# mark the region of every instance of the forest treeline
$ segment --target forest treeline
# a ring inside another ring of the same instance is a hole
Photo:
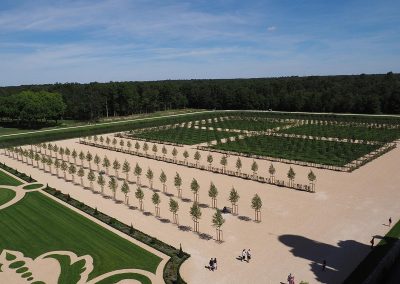
[[[247,79],[191,80],[173,80],[146,82],[126,82],[92,83],[84,84],[74,83],[39,85],[28,85],[13,87],[0,87],[0,104],[10,96],[26,91],[48,92],[61,94],[66,107],[63,117],[69,119],[95,119],[107,116],[124,115],[170,109],[189,108],[216,109],[243,109],[324,112],[380,114],[378,113],[400,114],[400,74],[391,73],[376,75],[320,76]]]

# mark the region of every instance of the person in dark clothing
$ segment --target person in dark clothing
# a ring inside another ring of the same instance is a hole
[[[214,258],[213,263],[214,269],[217,270],[217,260],[218,259]]]
[[[374,236],[370,242],[371,244],[371,250],[374,246]]]
[[[391,226],[392,220],[390,216],[389,221],[389,228]]]
[[[325,271],[326,267],[326,260],[325,259],[323,260],[322,271]]]
[[[209,262],[209,269],[213,271],[214,271],[214,262],[212,258],[211,258]]]

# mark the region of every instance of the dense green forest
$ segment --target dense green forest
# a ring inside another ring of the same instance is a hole
[[[223,109],[244,109],[323,112],[350,113],[362,113],[377,114],[381,113],[394,114],[400,113],[400,74],[389,73],[380,75],[365,75],[292,77],[249,79],[191,80],[174,80],[147,82],[118,82],[81,84],[75,83],[40,85],[28,85],[13,87],[0,87],[0,105],[4,105],[8,97],[27,90],[36,91],[43,91],[61,94],[66,107],[63,117],[69,119],[79,119],[84,120],[117,115],[126,115],[160,110],[184,108]],[[8,117],[7,111],[0,107],[0,117]]]

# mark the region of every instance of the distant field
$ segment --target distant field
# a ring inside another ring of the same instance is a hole
[[[216,128],[231,129],[246,130],[255,131],[259,131],[280,127],[287,125],[287,123],[275,122],[269,121],[265,119],[250,118],[244,119],[237,118],[237,119],[233,118],[235,119],[226,119],[222,121],[217,121],[219,122],[212,121],[211,123],[207,122],[206,126],[211,126]]]
[[[247,154],[252,154],[294,160],[337,166],[342,166],[376,149],[380,145],[369,145],[348,143],[314,140],[267,136],[254,136],[235,141],[231,141],[211,147],[213,148]]]
[[[309,124],[307,125],[303,125],[283,130],[281,132],[285,133],[303,135],[322,137],[327,137],[344,138],[360,140],[373,141],[389,142],[400,138],[400,129],[371,128],[358,126],[357,127],[353,126],[326,125],[314,125]]]
[[[136,137],[144,139],[154,140],[161,141],[165,141],[174,143],[190,145],[202,143],[213,140],[225,138],[237,135],[237,133],[228,132],[212,130],[196,129],[192,128],[180,127],[179,128],[175,128],[163,130],[157,130],[153,131],[151,130],[138,134],[133,134],[133,137]]]

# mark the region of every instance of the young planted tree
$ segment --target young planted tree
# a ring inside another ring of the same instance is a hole
[[[43,143],[41,147],[43,150],[44,148],[45,154],[46,156],[47,154],[47,144],[45,143]]]
[[[76,159],[78,155],[75,149],[74,148],[71,155],[74,160],[74,164],[76,164]]]
[[[132,145],[131,141],[128,140],[127,143],[127,147],[129,152],[131,152]]]
[[[113,193],[113,199],[115,202],[116,198],[116,189],[118,188],[118,184],[116,179],[113,177],[111,177],[109,181],[108,186]]]
[[[84,161],[86,157],[84,153],[81,151],[79,154],[79,158],[81,162],[81,166],[84,166],[83,161]]]
[[[194,223],[194,232],[199,232],[199,219],[200,219],[202,214],[201,211],[201,210],[197,202],[194,202],[190,209],[190,214]]]
[[[256,195],[252,198],[251,205],[252,209],[256,210],[255,211],[255,221],[257,222],[261,222],[261,211],[262,203],[261,198],[257,195],[259,194],[254,194]]]
[[[271,163],[269,167],[269,171],[271,183],[274,183],[275,181],[275,173],[276,171],[272,163]]]
[[[173,223],[179,225],[178,215],[177,213],[179,209],[179,205],[178,202],[171,198],[170,197],[169,205],[169,209],[173,214]]]
[[[109,159],[108,159],[106,155],[103,159],[103,163],[102,165],[106,170],[106,174],[109,175],[109,168],[111,164]]]
[[[240,158],[239,156],[236,162],[236,167],[238,175],[240,172],[241,174],[242,162]]]
[[[291,166],[288,172],[287,176],[289,180],[289,187],[293,187],[294,186],[294,182],[295,176],[296,175],[292,167]]]
[[[50,174],[52,174],[52,169],[53,161],[51,157],[50,157],[46,159],[46,164],[48,165]]]
[[[162,171],[160,175],[159,181],[160,179],[160,181],[163,185],[163,192],[166,192],[166,187],[167,177],[163,170]]]
[[[113,163],[113,169],[115,170],[115,174],[118,179],[119,177],[119,170],[121,167],[121,165],[119,161],[115,159]]]
[[[156,144],[153,144],[152,149],[154,156],[155,159],[158,149]]]
[[[210,154],[209,153],[207,157],[207,161],[209,164],[209,169],[211,169],[212,164],[213,160],[213,156]]]
[[[188,161],[189,154],[187,150],[186,149],[183,153],[184,161],[186,165]]]
[[[46,171],[47,158],[46,155],[42,155],[41,157],[41,161],[43,168],[44,171]]]
[[[84,187],[83,178],[85,176],[85,172],[83,167],[80,167],[77,173],[78,177],[80,177],[81,185],[83,187]]]
[[[161,202],[161,200],[159,195],[156,191],[152,196],[152,201],[155,206],[155,215],[156,217],[160,217],[160,210],[159,205]]]
[[[233,186],[232,188],[229,195],[229,201],[231,202],[232,206],[232,214],[238,214],[238,207],[237,203],[240,197],[238,193]]]
[[[126,179],[125,179],[128,183],[129,181],[129,172],[131,171],[131,167],[129,162],[126,159],[123,164],[122,169],[123,173],[127,174],[126,175]]]
[[[90,183],[90,188],[92,191],[93,192],[94,190],[93,183],[96,179],[96,177],[94,171],[90,170],[88,174],[88,177],[87,177]]]
[[[212,200],[211,205],[212,208],[216,208],[217,206],[217,201],[218,191],[216,187],[213,182],[211,182],[210,187],[208,193],[208,194],[211,199]]]
[[[154,176],[153,172],[149,167],[146,174],[146,176],[149,182],[149,187],[152,191],[153,187],[153,180]]]
[[[142,169],[137,162],[134,169],[134,175],[136,176],[137,180],[136,184],[140,187],[141,186],[140,177],[142,173]]]
[[[54,165],[56,169],[56,174],[58,178],[59,176],[59,169],[61,165],[61,162],[59,160],[55,160]],[[36,160],[36,155],[35,158]]]
[[[97,182],[99,185],[101,189],[101,194],[103,195],[104,193],[105,179],[103,175],[101,174],[99,174],[98,177]]]
[[[174,178],[174,184],[178,191],[178,197],[181,198],[182,198],[182,191],[181,187],[182,183],[182,180],[179,174],[177,172],[176,175]]]
[[[37,153],[35,153],[35,157],[34,158],[36,162],[37,168],[39,168],[40,155]],[[14,151],[12,151],[12,152],[14,156]]]
[[[52,155],[53,145],[50,143],[47,144],[47,148],[49,151],[49,156],[52,157]]]
[[[144,142],[143,146],[143,150],[145,153],[147,157],[147,153],[149,149],[149,147],[147,142]]]
[[[102,136],[101,135],[99,140],[101,144],[102,146],[104,142],[104,137]]]
[[[89,164],[89,170],[91,170],[91,162],[93,158],[92,154],[89,152],[87,152],[86,157],[86,159]]]
[[[95,163],[97,167],[97,171],[99,171],[99,166],[101,162],[101,161],[100,157],[96,154],[94,158],[94,163]]]
[[[310,172],[308,174],[308,179],[310,183],[311,192],[315,192],[315,184],[316,176],[311,169]]]
[[[59,149],[59,153],[61,157],[62,160],[64,160],[64,157],[65,151],[63,147],[60,147]]]
[[[74,176],[75,178],[76,168],[74,164],[71,164],[68,169],[68,171],[72,178],[72,183],[75,183]]]
[[[218,209],[216,209],[216,213],[213,215],[212,220],[212,224],[216,229],[216,239],[221,242],[223,239],[223,233],[221,228],[224,223],[225,223],[225,219],[224,219],[220,210]]]
[[[176,162],[176,157],[178,154],[178,152],[176,148],[174,147],[172,151],[173,158]]]
[[[127,181],[124,181],[122,187],[121,186],[121,191],[124,195],[125,197],[125,201],[126,205],[129,205],[129,199],[128,195],[130,191],[129,185],[128,185]]]
[[[111,142],[111,139],[107,136],[106,138],[106,142],[105,140],[107,146],[108,148]]]
[[[67,146],[65,150],[65,154],[67,157],[68,164],[70,161],[71,151],[70,150]]]
[[[68,166],[66,162],[64,161],[62,161],[61,166],[61,170],[63,171],[64,179],[65,181],[66,179],[66,172],[68,168]]]
[[[94,135],[93,139],[95,144],[97,144],[98,140],[98,136],[96,135]]]
[[[200,186],[195,178],[193,178],[190,186],[191,188],[192,193],[193,191],[194,197],[194,202],[198,202],[198,194],[200,187]]]
[[[116,149],[117,141],[117,139],[115,138],[113,138],[112,143],[114,149]]]
[[[58,154],[59,148],[56,144],[53,146],[53,150],[55,154],[55,158],[58,159]]]
[[[165,158],[166,154],[167,154],[167,150],[165,146],[166,145],[163,145],[162,150],[163,157]]]
[[[253,177],[255,177],[257,173],[258,169],[258,165],[256,161],[253,160],[253,162],[251,166],[251,170],[253,171]]]
[[[220,163],[223,167],[223,172],[227,171],[226,170],[227,162],[228,162],[227,160],[227,156],[225,155],[223,155],[220,161]]]
[[[119,142],[121,149],[122,150],[123,150],[124,144],[125,144],[123,139],[120,139],[120,144]]]
[[[144,210],[143,205],[144,194],[143,190],[139,187],[138,187],[135,193],[135,197],[138,199],[139,203],[139,207],[142,212]]]
[[[136,142],[135,144],[136,154],[138,154],[140,147],[140,146],[139,142]]]
[[[194,159],[196,160],[196,166],[198,166],[198,163],[201,157],[201,155],[199,151],[196,151],[194,155]]]

